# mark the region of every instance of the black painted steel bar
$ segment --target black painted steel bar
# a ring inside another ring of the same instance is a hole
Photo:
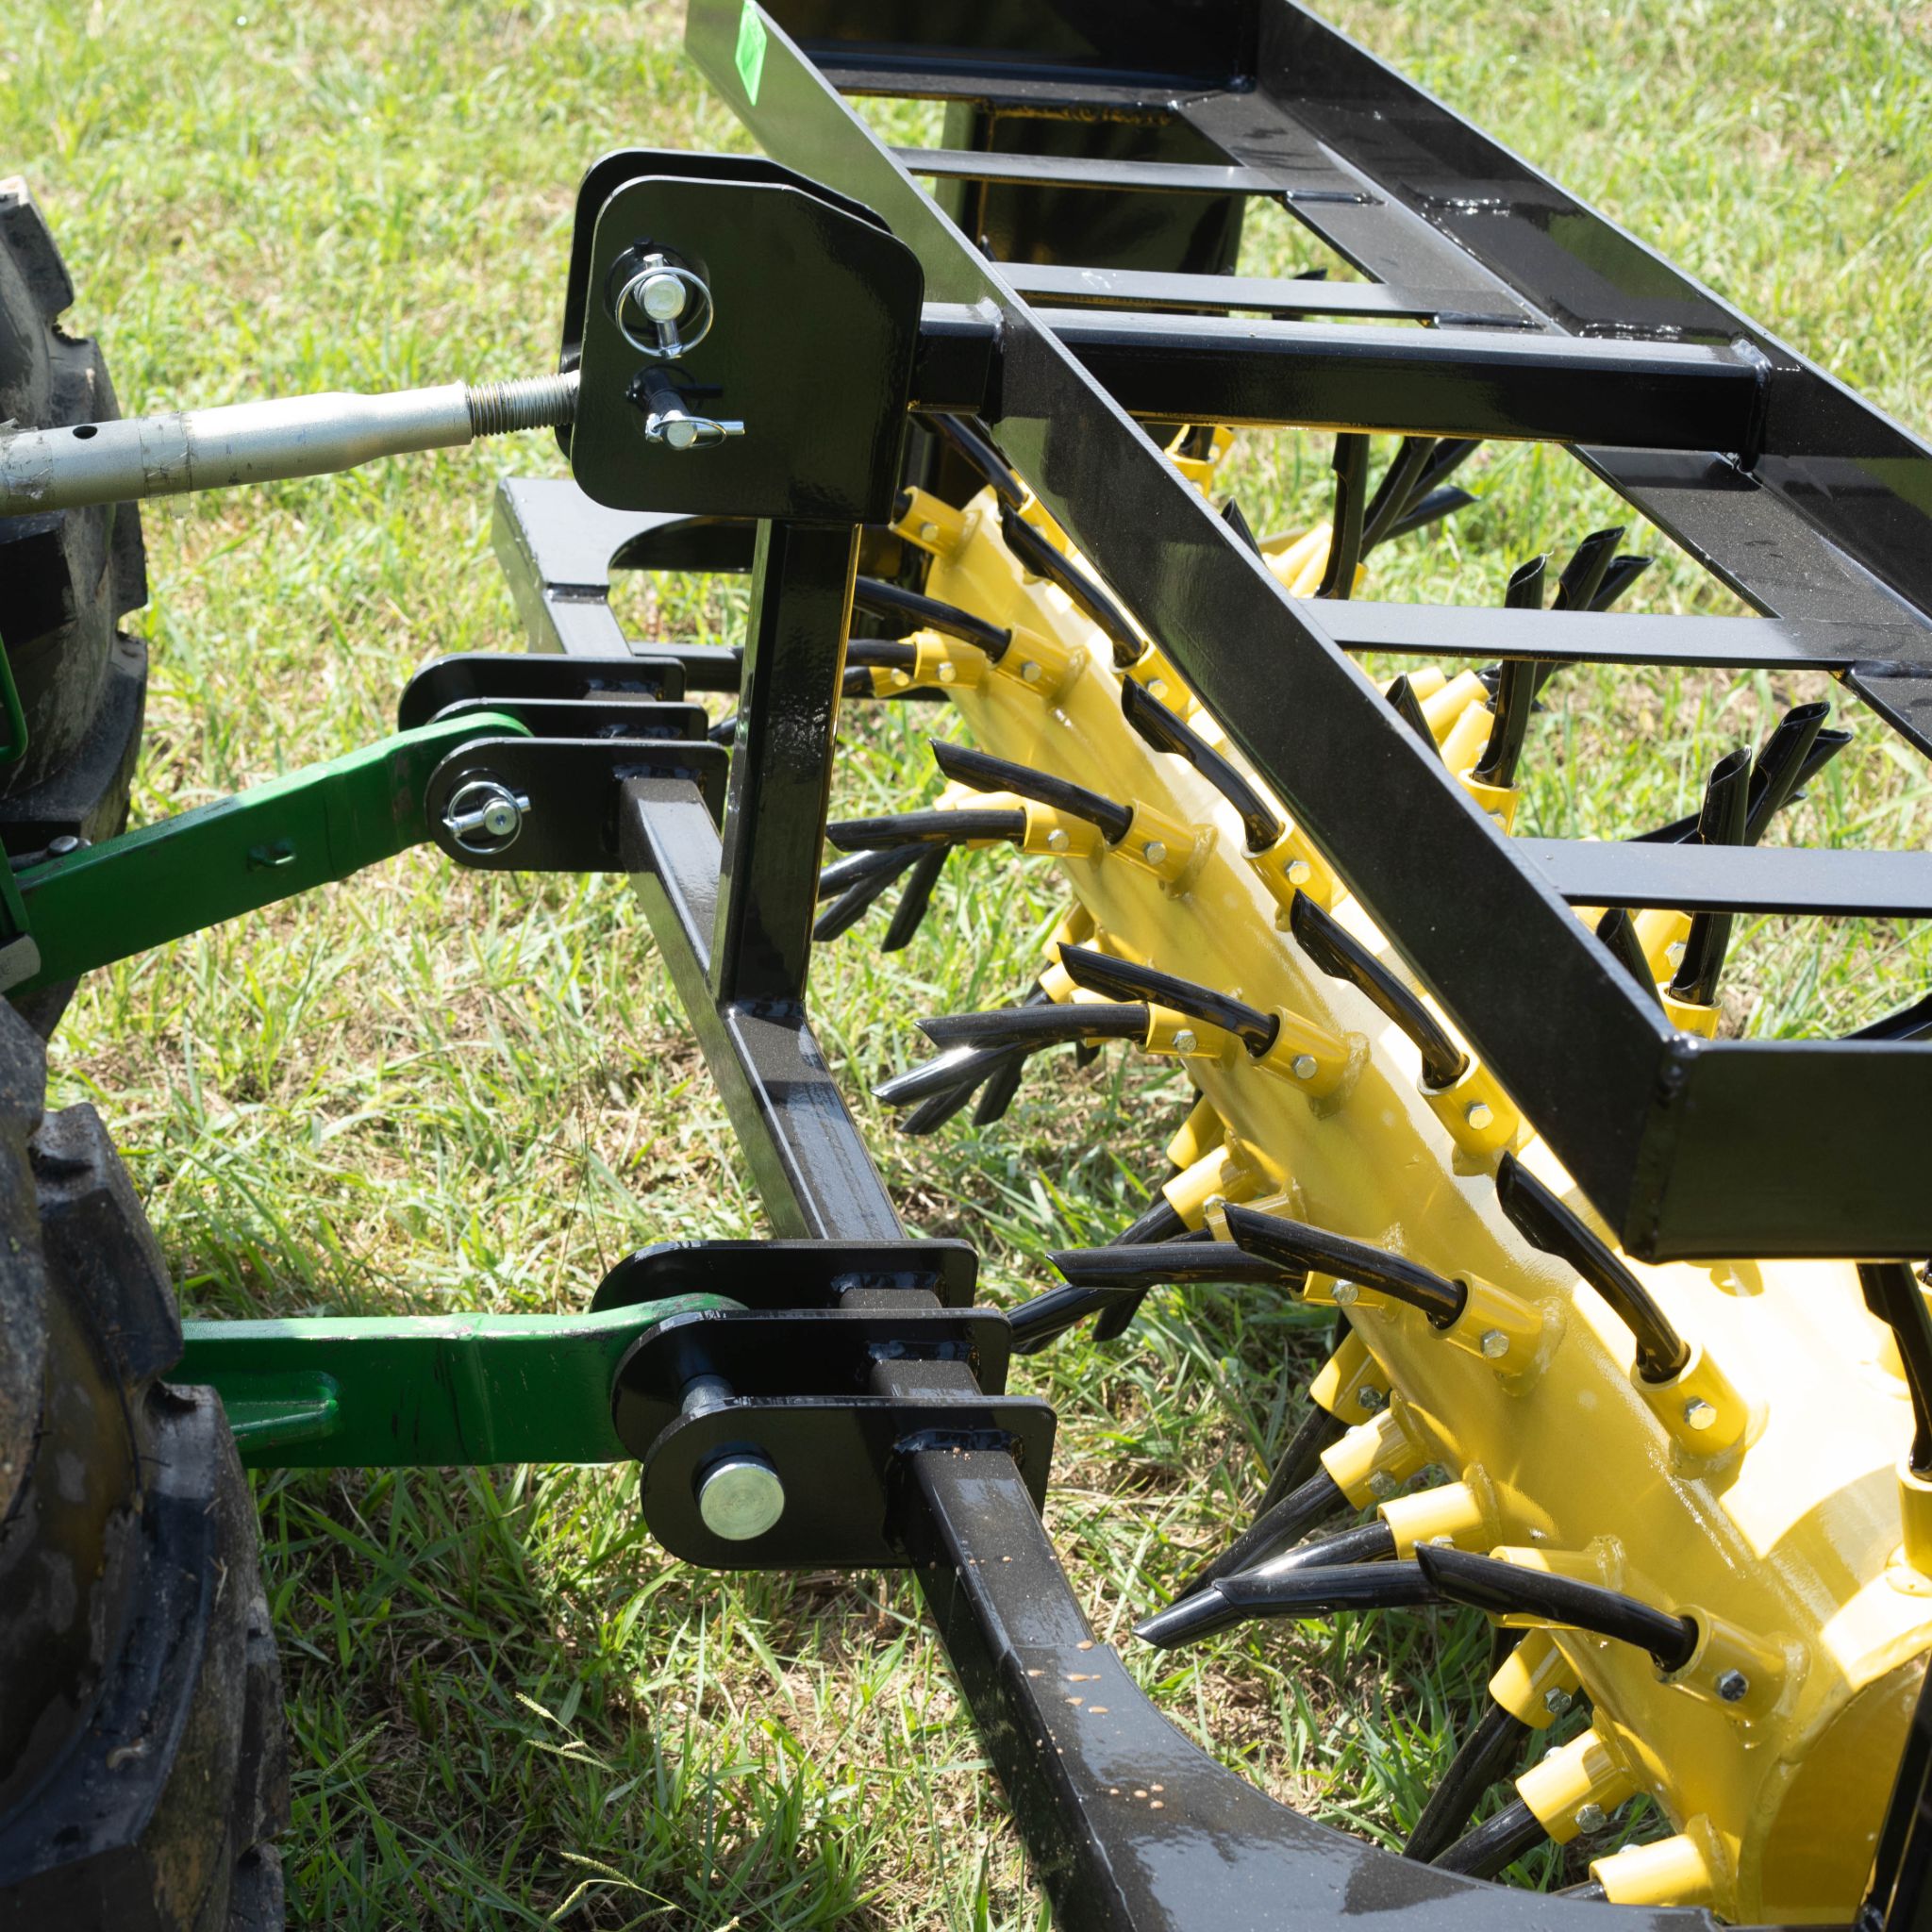
[[[681,781],[638,779],[624,784],[619,804],[619,850],[742,1147],[774,1232],[781,1236],[870,1240],[903,1239],[897,1213],[799,1004],[719,1000],[712,991],[711,951],[716,931],[722,850],[719,835],[695,788]]]
[[[1000,264],[999,273],[1010,288],[1030,302],[1130,308],[1141,308],[1218,312],[1241,311],[1285,316],[1338,315],[1426,322],[1447,311],[1467,320],[1471,312],[1468,292],[1450,289],[1401,288],[1372,282],[1334,282],[1310,278],[1241,276],[1012,262]],[[1500,299],[1493,304],[1493,321],[1528,325],[1519,305]]]
[[[1286,425],[1490,439],[1603,442],[1613,438],[1645,449],[1747,451],[1756,448],[1761,402],[1759,371],[1725,349],[1666,343],[1590,341],[1546,334],[1447,326],[1422,330],[1206,316],[1183,317],[1041,308],[1032,311],[1132,416],[1255,426]]]
[[[909,174],[925,177],[1073,189],[1215,194],[1264,195],[1291,202],[1355,202],[1370,198],[1360,191],[1335,187],[1331,173],[1318,170],[1316,178],[1298,183],[1284,177],[1282,170],[1123,159],[1102,159],[995,152],[900,147],[891,151]]]
[[[1374,651],[1490,661],[1502,658],[1745,669],[1811,670],[1832,675],[1860,664],[1875,667],[1905,654],[1932,672],[1932,632],[1899,625],[1882,625],[1813,619],[1792,620],[1445,607],[1357,600],[1309,613],[1324,634],[1344,651]]]
[[[758,533],[751,615],[730,774],[709,978],[717,1001],[799,1002],[803,996],[810,947],[817,875],[830,786],[833,735],[859,536],[855,526],[763,523]]]
[[[1523,839],[1516,843],[1524,859],[1569,903],[1587,906],[1667,907],[1691,911],[1911,919],[1932,917],[1932,853],[1797,847],[1742,847],[1658,842]]]

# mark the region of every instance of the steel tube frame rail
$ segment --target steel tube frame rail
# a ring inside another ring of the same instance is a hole
[[[1922,1117],[1932,1097],[1932,1044],[1846,1041],[1710,1043],[1677,1032],[1592,942],[1537,865],[1512,850],[1440,763],[1391,726],[1377,691],[1342,650],[1349,608],[1294,601],[1158,454],[1059,330],[1120,338],[1150,319],[1172,337],[1174,318],[1041,316],[960,233],[764,8],[768,50],[756,105],[732,63],[742,11],[737,0],[691,0],[687,42],[702,67],[774,158],[867,203],[921,256],[929,302],[977,313],[998,348],[987,408],[1015,465],[1281,796],[1553,1146],[1630,1253],[1651,1259],[1932,1250],[1932,1205],[1891,1123]],[[1565,335],[1612,326],[1625,287],[1546,242],[1552,209],[1591,225],[1624,282],[1683,291],[1626,297],[1639,325],[1747,347],[1709,356],[1704,423],[1750,369],[1757,412],[1748,435],[1725,403],[1728,450],[1579,448],[1582,458],[1759,609],[1784,621],[1765,644],[1786,650],[1813,625],[1865,629],[1868,648],[1837,638],[1819,660],[1920,743],[1932,721],[1932,524],[1909,492],[1932,503],[1932,452],[1288,0],[1263,0],[1243,13],[1252,88],[1170,67],[1141,8],[1123,8],[1121,33],[1147,31],[1137,70],[1188,75],[1166,91],[1166,108],[1238,164],[1304,189],[1318,163],[1349,196],[1291,202],[1296,216],[1373,275],[1527,308],[1543,333],[1496,335],[1492,356],[1620,352],[1631,343],[1566,343]],[[1457,183],[1495,174],[1510,214],[1494,226],[1439,212]],[[797,0],[781,16],[896,20],[892,6],[830,8]],[[1034,75],[1074,111],[1081,70],[1064,59]],[[1134,408],[1158,412],[1158,375],[1136,359]],[[899,91],[930,93],[898,30]],[[1507,944],[1511,983],[1533,992],[1499,1008],[1497,950]],[[820,42],[850,70],[871,58],[848,40]],[[1378,355],[1429,337],[1378,329]],[[1454,364],[1438,367],[1437,392],[1455,401]],[[960,67],[959,50],[939,49],[941,81]],[[1417,612],[1416,645],[1425,646],[1432,613]],[[1546,434],[1531,414],[1514,433]],[[1682,345],[1664,359],[1685,375]]]

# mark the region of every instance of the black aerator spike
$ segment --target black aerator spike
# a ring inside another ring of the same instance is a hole
[[[826,841],[841,851],[858,852],[908,845],[952,845],[981,841],[1019,841],[1025,836],[1025,815],[1021,809],[925,810],[833,822],[826,826]]]
[[[1591,610],[1601,612],[1610,609],[1652,564],[1653,558],[1640,555],[1624,554],[1615,557],[1605,573],[1598,589],[1588,607]]]
[[[915,645],[902,641],[874,638],[857,638],[847,641],[846,663],[848,667],[904,671],[909,673],[916,667],[918,653]]]
[[[1753,768],[1743,843],[1757,844],[1776,811],[1805,796],[1803,788],[1852,740],[1849,732],[1822,728],[1830,706],[1821,701],[1793,707],[1772,731]],[[1639,836],[1645,842],[1687,842],[1698,839],[1703,815],[1701,811]]]
[[[1178,1603],[1226,1576],[1262,1565],[1346,1507],[1346,1495],[1326,1471],[1318,1467],[1314,1474],[1257,1515],[1253,1524],[1221,1554],[1188,1578],[1174,1600]]]
[[[1850,1034],[1846,1038],[1899,1041],[1922,1039],[1932,1033],[1932,993]]]
[[[1661,997],[1628,911],[1620,907],[1607,909],[1598,921],[1595,933],[1637,984],[1660,1005]]]
[[[1700,1006],[1712,1006],[1734,924],[1734,914],[1701,911],[1692,917],[1677,968],[1671,982],[1671,993],[1681,1001]],[[1699,819],[1698,842],[1709,845],[1736,845],[1743,842],[1748,820],[1751,765],[1750,754],[1740,748],[1720,760],[1710,773]]]
[[[1495,1174],[1499,1203],[1514,1226],[1532,1246],[1566,1260],[1604,1299],[1635,1338],[1639,1369],[1645,1381],[1664,1381],[1680,1371],[1690,1359],[1690,1349],[1643,1286],[1582,1220],[1528,1171],[1513,1154],[1505,1153]]]
[[[911,869],[907,884],[881,944],[881,951],[889,953],[903,949],[916,934],[929,908],[932,895],[952,849],[944,844],[925,847]]]
[[[1261,554],[1261,544],[1236,502],[1231,497],[1221,511],[1222,519],[1242,543],[1257,554]]]
[[[1281,1454],[1258,1502],[1257,1521],[1322,1473],[1321,1453],[1341,1438],[1349,1424],[1322,1407],[1311,1407]]]
[[[1327,975],[1350,981],[1419,1048],[1427,1085],[1439,1089],[1452,1084],[1468,1067],[1468,1059],[1417,994],[1308,895],[1301,891],[1291,904],[1290,924],[1293,937],[1315,964]]]
[[[1614,526],[1591,533],[1581,541],[1560,574],[1552,608],[1557,610],[1581,611],[1591,609],[1609,570],[1624,531],[1624,526]]]
[[[1525,1802],[1517,1798],[1428,1862],[1438,1869],[1483,1879],[1493,1878],[1546,1840],[1547,1831]]]
[[[1457,1750],[1402,1851],[1404,1857],[1426,1863],[1445,1853],[1463,1831],[1483,1796],[1507,1774],[1521,1755],[1531,1728],[1500,1704],[1492,1702]]]
[[[1112,999],[1149,1000],[1240,1037],[1253,1055],[1264,1054],[1273,1043],[1280,1026],[1277,1019],[1239,1000],[1153,968],[1081,947],[1063,944],[1059,949],[1059,961],[1077,985]]]
[[[1513,785],[1526,730],[1542,686],[1557,667],[1554,662],[1507,658],[1498,668],[1492,698],[1494,720],[1490,736],[1473,772],[1480,783],[1503,787]],[[1542,605],[1548,557],[1533,558],[1513,572],[1506,591],[1505,605],[1507,608],[1540,609]]]
[[[1324,598],[1346,599],[1351,594],[1356,574],[1362,554],[1369,437],[1352,432],[1337,436],[1333,458],[1335,488],[1329,548],[1324,575],[1315,595]]]
[[[984,791],[1008,791],[1095,824],[1110,843],[1117,843],[1132,825],[1133,809],[1090,790],[1025,765],[991,756],[939,738],[930,741],[931,752],[941,773],[950,780]]]
[[[1909,1466],[1915,1476],[1932,1475],[1932,1317],[1922,1286],[1908,1264],[1902,1261],[1859,1262],[1859,1282],[1868,1309],[1893,1331],[1912,1402],[1915,1428]]]
[[[1198,1641],[1240,1623],[1272,1617],[1308,1617],[1339,1611],[1424,1607],[1443,1600],[1414,1561],[1344,1564],[1294,1570],[1276,1575],[1274,1565],[1224,1576],[1208,1588],[1147,1618],[1135,1626],[1135,1635],[1165,1651]]]
[[[1058,1004],[1046,1001],[977,1012],[932,1016],[919,1022],[920,1028],[938,1047],[1017,1047],[1029,1052],[1090,1038],[1130,1039],[1144,1037],[1150,1011],[1144,1003],[1083,1003]]]
[[[981,429],[957,417],[940,415],[924,419],[984,480],[992,487],[1001,504],[1017,509],[1024,504],[1028,492]]]
[[[1529,1614],[1552,1624],[1591,1631],[1646,1651],[1663,1673],[1676,1672],[1689,1662],[1700,1640],[1695,1620],[1672,1614],[1609,1588],[1441,1545],[1418,1543],[1414,1557],[1441,1600],[1471,1606],[1494,1615]]]
[[[1292,1268],[1324,1273],[1361,1286],[1419,1309],[1439,1328],[1447,1328],[1458,1318],[1467,1300],[1467,1288],[1400,1256],[1332,1233],[1231,1203],[1224,1209],[1229,1233],[1241,1247]]]
[[[812,940],[820,944],[836,939],[855,924],[902,874],[926,864],[934,854],[942,861],[948,847],[896,846],[873,856],[891,862],[874,868],[852,883],[818,917],[812,928]]]
[[[1110,1287],[1092,1288],[1070,1284],[1037,1296],[1010,1313],[1014,1350],[1021,1353],[1035,1353],[1089,1315],[1108,1310],[1119,1301],[1119,1291]],[[1188,1232],[1181,1217],[1161,1195],[1115,1240],[1115,1248],[1147,1245],[1179,1249],[1200,1244],[1205,1237]],[[1133,1291],[1137,1300],[1145,1290]]]
[[[1419,700],[1415,696],[1408,674],[1401,674],[1392,680],[1385,694],[1388,701],[1419,736],[1424,744],[1434,748],[1435,741]]]
[[[1184,758],[1231,805],[1242,823],[1249,853],[1264,852],[1279,839],[1284,828],[1283,822],[1231,763],[1208,744],[1175,713],[1137,680],[1130,678],[1122,680],[1123,714],[1140,737],[1156,750]]]
[[[1031,525],[1003,503],[1001,509],[1001,529],[1007,547],[1028,574],[1054,582],[1078,609],[1107,636],[1112,645],[1115,667],[1124,669],[1139,660],[1146,646],[1113,599]]]
[[[1400,514],[1410,506],[1437,443],[1428,437],[1409,437],[1402,441],[1393,458],[1386,468],[1368,505],[1364,518],[1362,546],[1365,554],[1386,539]]]
[[[888,581],[861,576],[855,581],[853,599],[855,607],[880,616],[903,620],[913,629],[927,629],[964,641],[982,650],[991,661],[997,663],[1010,644],[1012,633],[956,607]],[[874,641],[855,640],[848,646],[847,663],[867,661],[852,655],[862,643]]]

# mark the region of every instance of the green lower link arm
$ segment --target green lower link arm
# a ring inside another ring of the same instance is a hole
[[[484,712],[429,724],[341,758],[39,865],[17,875],[27,924],[40,953],[39,971],[8,991],[18,992],[55,983],[353,874],[428,839],[425,792],[435,769],[465,741],[528,734],[524,724],[502,713]]]
[[[634,1342],[659,1323],[677,1315],[741,1307],[724,1296],[691,1294],[600,1312],[562,1315],[466,1315],[187,1322],[185,1351],[171,1381],[213,1386],[222,1399],[244,1465],[257,1468],[458,1466],[502,1463],[605,1463],[630,1459],[611,1423],[615,1371]]]

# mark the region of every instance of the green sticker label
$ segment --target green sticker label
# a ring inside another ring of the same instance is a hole
[[[751,105],[757,105],[768,39],[768,34],[754,0],[744,0],[736,48],[736,64]]]

